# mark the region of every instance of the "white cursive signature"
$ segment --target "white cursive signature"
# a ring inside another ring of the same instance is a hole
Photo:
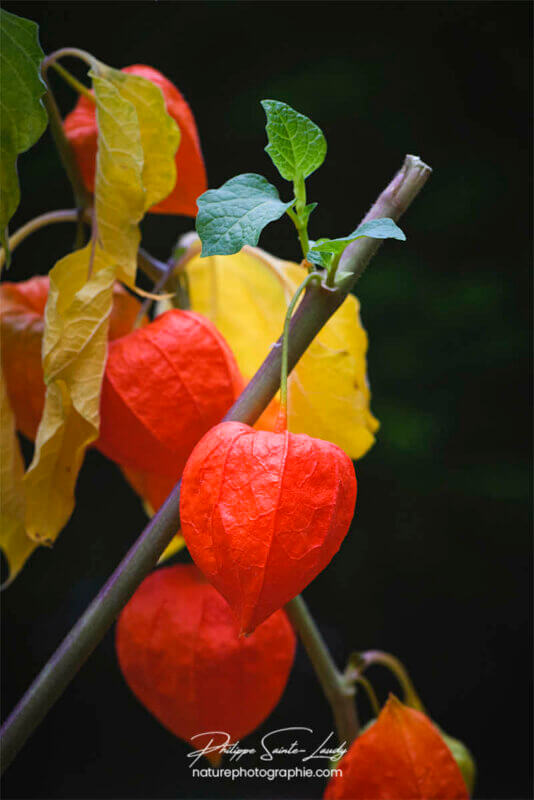
[[[335,733],[331,732],[312,750],[303,745],[295,735],[288,744],[287,738],[277,742],[276,737],[289,733],[314,734],[313,729],[301,726],[293,726],[274,730],[264,735],[261,740],[260,761],[273,761],[276,756],[300,756],[302,762],[319,759],[328,760],[341,758],[348,750],[345,742],[337,746],[326,747],[333,738]],[[227,755],[231,762],[239,762],[244,756],[257,754],[257,749],[253,747],[247,748],[240,747],[240,741],[232,742],[230,734],[224,731],[209,731],[194,735],[191,740],[204,739],[205,743],[202,747],[187,754],[192,768],[202,757]]]

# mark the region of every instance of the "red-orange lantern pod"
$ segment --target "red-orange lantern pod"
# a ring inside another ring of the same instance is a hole
[[[334,444],[302,434],[257,431],[242,423],[226,422],[210,430],[193,451],[183,474],[180,510],[182,532],[192,558],[208,579],[227,600],[237,619],[242,633],[249,633],[308,585],[329,562],[339,548],[350,526],[356,499],[356,479],[352,463],[346,454]]]
[[[96,444],[99,450],[122,466],[136,471],[153,473],[178,479],[193,448],[202,436],[222,419],[241,391],[243,383],[235,358],[223,337],[206,317],[191,311],[171,310],[161,315],[149,324],[110,344],[102,388],[100,436]]]
[[[241,638],[227,603],[205,579],[194,565],[179,565],[158,570],[145,579],[121,613],[116,630],[116,646],[119,664],[127,684],[143,705],[169,730],[198,749],[207,745],[209,737],[193,739],[195,735],[213,731],[225,731],[233,742],[253,731],[269,714],[278,702],[285,688],[294,657],[295,635],[285,613],[281,611],[272,616],[249,637]],[[220,737],[213,737],[219,745],[225,740]]]
[[[405,706],[392,695],[374,724],[357,738],[346,754],[336,766],[342,774],[331,777],[324,796],[326,800],[450,800],[468,800],[469,794],[462,774],[450,750],[437,729],[425,714]]]
[[[194,117],[188,104],[178,89],[160,72],[146,65],[132,65],[121,70],[122,72],[142,76],[161,88],[168,114],[177,122],[181,133],[180,143],[176,156],[177,180],[173,191],[162,201],[150,209],[150,213],[178,214],[195,217],[197,213],[196,201],[199,195],[206,191],[207,183],[205,167]],[[64,120],[64,130],[71,144],[86,187],[90,192],[94,192],[97,145],[97,125],[94,102],[81,94],[75,108]]]
[[[28,280],[16,283],[7,282],[0,285],[0,332],[2,344],[2,367],[11,406],[15,415],[17,429],[33,441],[43,412],[46,389],[44,382],[41,359],[42,343],[44,328],[44,313],[49,291],[49,276],[37,276]],[[140,309],[140,302],[124,289],[119,283],[115,283],[108,335],[111,341],[129,333],[132,329]]]

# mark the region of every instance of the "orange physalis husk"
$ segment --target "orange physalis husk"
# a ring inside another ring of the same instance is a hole
[[[149,508],[145,504],[145,509],[152,514],[158,510],[182,475],[182,468],[175,468],[171,474],[167,475],[153,472],[133,470],[127,467],[122,467],[123,474],[136,493],[141,496]],[[255,424],[254,428],[260,430],[272,430],[279,416],[279,402],[274,398]]]
[[[122,466],[138,471],[156,473],[177,480],[194,446],[205,433],[223,417],[241,391],[242,379],[233,355],[222,336],[208,319],[195,312],[172,310],[157,317],[155,321],[110,344],[102,388],[100,436],[96,444],[99,450]]]
[[[191,556],[208,579],[228,602],[238,622],[241,634],[248,634],[307,586],[330,561],[339,548],[350,526],[356,499],[356,479],[352,462],[340,448],[331,443],[302,434],[263,432],[237,422],[225,422],[209,431],[191,454],[183,475],[180,509],[182,532]]]
[[[226,602],[194,565],[180,565],[157,570],[145,579],[121,613],[116,630],[116,647],[120,667],[130,688],[143,705],[169,730],[198,749],[205,747],[211,737],[220,745],[224,740],[221,736],[192,738],[197,734],[213,731],[225,731],[233,742],[249,734],[266,718],[278,702],[285,688],[294,657],[296,641],[292,627],[283,611],[274,614],[247,639],[239,637],[235,621]]]
[[[176,87],[158,71],[146,65],[132,65],[121,70],[122,72],[143,77],[160,87],[164,98],[167,112],[179,126],[181,137],[176,157],[177,179],[174,189],[165,199],[149,209],[149,213],[178,214],[195,217],[197,213],[196,199],[207,189],[206,173],[195,121],[189,105]],[[94,103],[84,95],[80,95],[76,108],[64,119],[64,129],[74,151],[85,185],[90,192],[94,191],[98,131]]]
[[[437,729],[426,715],[404,705],[392,695],[374,724],[358,737],[346,754],[336,766],[342,773],[331,778],[325,792],[325,800],[382,800],[389,798],[396,800],[468,800],[469,796],[462,774],[448,747]]]
[[[5,282],[0,287],[0,331],[2,343],[2,363],[10,404],[15,415],[17,429],[33,442],[43,412],[46,387],[44,383],[41,356],[44,327],[44,315],[49,289],[49,276],[37,276],[26,281],[15,283]],[[119,338],[130,332],[134,325],[141,306],[139,302],[119,284],[115,283],[108,336],[110,340]]]

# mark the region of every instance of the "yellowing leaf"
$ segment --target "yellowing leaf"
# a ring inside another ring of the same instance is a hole
[[[289,378],[288,393],[288,428],[294,432],[301,432],[337,443],[353,459],[360,458],[372,446],[378,423],[369,410],[370,394],[366,376],[367,336],[360,322],[358,300],[350,295],[318,335]],[[282,332],[283,322],[289,301],[307,273],[302,266],[273,258],[258,248],[246,247],[237,255],[200,258],[197,247],[193,246],[186,267],[189,278],[192,308],[208,316],[226,338],[246,379],[250,379]]]
[[[102,68],[103,75],[119,89],[122,97],[132,103],[136,111],[140,130],[142,150],[144,154],[142,174],[142,180],[145,191],[144,208],[146,210],[168,196],[172,191],[176,182],[176,165],[174,157],[179,145],[181,136],[180,131],[174,119],[167,114],[161,88],[142,77],[109,68]]]
[[[36,546],[28,537],[25,530],[25,500],[23,480],[24,465],[15,428],[15,420],[8,398],[4,378],[0,373],[0,547],[4,553],[9,567],[9,579],[4,586],[14,579]]]
[[[34,459],[26,476],[27,500],[27,532],[36,542],[53,542],[73,511],[75,484],[87,446],[98,436],[100,393],[106,358],[109,318],[111,310],[113,282],[117,278],[131,286],[135,283],[137,254],[140,238],[138,224],[146,210],[169,194],[175,182],[175,153],[180,139],[177,125],[167,114],[161,90],[146,79],[121,73],[95,61],[92,70],[99,131],[99,143],[95,189],[95,226],[92,243],[59,261],[50,274],[50,291],[46,308],[46,322],[43,346],[43,367],[47,390],[44,411],[37,435]]]
[[[94,253],[92,277],[86,280],[93,248],[90,242],[86,247],[67,256],[55,265],[50,274],[50,288],[46,311],[46,321],[43,345],[43,367],[47,388],[44,411],[37,434],[33,461],[25,477],[27,492],[27,533],[36,542],[52,543],[72,512],[74,505],[74,488],[87,446],[98,437],[100,388],[105,366],[109,317],[111,310],[115,271],[112,260],[97,246]]]
[[[171,541],[158,560],[158,564],[163,563],[176,554],[182,550],[185,546],[185,541],[181,534],[176,534]]]
[[[98,237],[103,249],[114,259],[117,269],[117,277],[130,285],[135,277],[137,255],[140,239],[138,224],[142,218],[145,206],[145,191],[142,183],[143,155],[138,119],[134,106],[123,98],[117,88],[108,80],[93,75],[99,133],[95,189],[95,205]]]
[[[165,198],[172,190],[176,181],[176,169],[174,157],[180,141],[180,133],[175,121],[167,114],[161,89],[143,77],[129,74],[98,64],[98,69],[92,72],[97,109],[99,137],[95,186],[95,205],[97,213],[98,233],[103,249],[116,259],[118,270],[117,278],[130,285],[134,283],[140,234],[137,225],[148,208]]]
[[[366,374],[367,335],[361,324],[358,299],[350,294],[315,339],[289,378],[288,386],[289,428],[296,433],[305,433],[337,443],[353,460],[362,457],[374,443],[374,434],[379,424],[370,411],[370,392]],[[306,275],[305,268],[287,263],[283,267],[286,277],[291,279],[296,290]]]

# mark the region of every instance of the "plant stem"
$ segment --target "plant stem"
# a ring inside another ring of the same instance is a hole
[[[52,224],[64,222],[77,222],[78,218],[78,213],[76,209],[68,209],[66,210],[59,210],[46,213],[31,220],[15,232],[9,239],[9,245],[11,252],[23,241],[34,232],[42,228]],[[0,249],[0,269],[2,268],[5,258],[5,253],[3,249]]]
[[[63,222],[74,222],[78,220],[79,213],[77,209],[65,209],[48,212],[31,220],[15,232],[9,239],[9,245],[11,252],[29,236],[38,230],[52,224]],[[169,266],[157,259],[141,247],[138,252],[138,267],[157,284],[163,276],[169,276]],[[91,219],[86,209],[82,214],[82,220],[90,225]],[[0,270],[5,262],[5,251],[0,247]]]
[[[325,642],[311,615],[302,596],[298,596],[285,605],[285,610],[300,638],[312,663],[320,683],[333,712],[339,743],[349,747],[358,734],[359,726],[356,712],[354,687],[346,681],[335,665]]]
[[[43,66],[45,69],[49,66],[53,64],[61,58],[70,56],[81,60],[85,62],[89,68],[93,68],[98,65],[98,60],[94,58],[91,54],[78,48],[65,47],[53,52],[43,60]]]
[[[139,584],[155,565],[159,557],[179,528],[180,483],[178,483],[91,604],[78,621],[30,687],[1,729],[0,750],[2,769],[5,770],[99,642]],[[324,325],[342,302],[380,245],[380,241],[363,236],[344,252],[343,269],[352,273],[354,279],[335,292],[313,285],[309,286],[291,321],[288,360],[288,370],[292,369]],[[250,425],[255,422],[279,389],[281,364],[281,341],[269,353],[263,364],[226,416],[225,420],[239,420]],[[431,173],[431,169],[415,156],[407,156],[403,166],[372,207],[365,220],[388,216],[396,220],[401,216],[420,191]]]
[[[62,163],[72,188],[77,208],[82,210],[88,207],[91,202],[91,197],[84,183],[72,148],[64,132],[61,116],[52,92],[47,81],[48,90],[43,97],[43,102],[47,111],[52,135]]]
[[[321,278],[319,274],[314,272],[307,275],[296,291],[288,307],[285,317],[282,338],[282,348],[281,371],[280,386],[281,408],[284,419],[287,420],[287,394],[288,372],[288,354],[290,321],[297,303],[302,293],[313,280],[320,282]]]
[[[168,276],[168,265],[154,257],[143,248],[138,248],[137,265],[154,283],[158,283],[162,276]]]
[[[50,65],[54,68],[61,77],[76,91],[84,96],[91,101],[92,104],[96,105],[96,101],[95,97],[87,87],[79,81],[61,65],[53,60]]]
[[[364,689],[367,695],[375,716],[378,717],[381,709],[379,701],[375,691],[372,685],[368,679],[364,675],[360,675],[355,678],[355,682],[361,685]]]
[[[301,177],[294,181],[294,195],[296,200],[294,213],[290,208],[288,212],[296,227],[304,259],[306,259],[309,249],[309,240],[307,230],[307,218],[305,218],[306,194],[305,179]]]
[[[92,204],[91,196],[85,185],[73,150],[66,136],[63,126],[63,122],[48,77],[48,67],[55,64],[55,53],[43,60],[41,67],[42,76],[48,90],[42,99],[48,115],[51,132],[62,163],[72,188],[77,211],[77,229],[75,243],[75,248],[83,246],[83,223],[82,219],[84,211]]]
[[[141,305],[134,324],[134,329],[138,329],[141,325],[145,316],[149,314],[152,305],[154,301],[154,297],[146,297]],[[157,294],[162,290],[169,280],[174,270],[174,265],[171,261],[168,265],[166,273],[162,274],[152,289],[152,293]]]
[[[425,708],[406,669],[400,660],[396,657],[384,651],[372,650],[354,654],[350,658],[345,674],[346,679],[350,681],[360,681],[362,674],[370,665],[378,664],[387,668],[394,674],[402,688],[404,693],[404,700],[408,705],[417,710],[426,713]]]

